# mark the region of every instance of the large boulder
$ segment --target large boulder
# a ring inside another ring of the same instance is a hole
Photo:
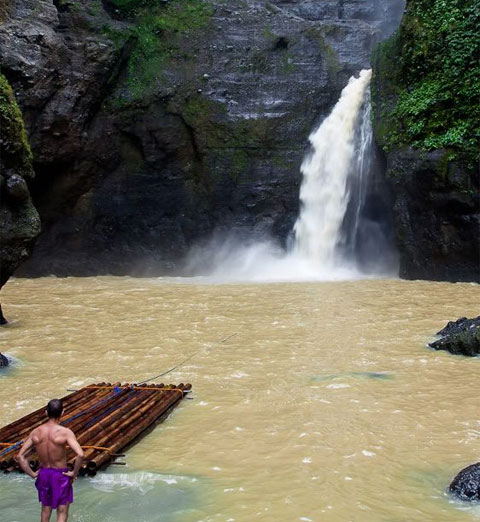
[[[449,487],[449,492],[453,494],[457,499],[464,501],[480,501],[480,462],[471,465],[461,470],[453,480]]]
[[[476,356],[480,355],[480,316],[473,319],[461,318],[454,322],[450,322],[441,330],[436,334],[442,337],[438,340],[428,344],[436,350],[445,350],[457,355]]]

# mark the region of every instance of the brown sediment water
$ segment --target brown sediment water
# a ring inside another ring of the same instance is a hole
[[[193,355],[185,364],[154,382],[192,382],[194,400],[184,402],[169,419],[127,452],[128,468],[173,476],[194,477],[204,485],[195,503],[167,520],[281,521],[384,522],[416,521],[457,522],[480,520],[480,509],[453,502],[445,493],[446,486],[460,468],[480,459],[480,361],[430,350],[425,345],[448,320],[479,314],[480,294],[479,285],[390,280],[315,283],[219,284],[182,280],[100,277],[92,278],[48,278],[11,280],[2,291],[2,305],[11,324],[0,330],[0,351],[14,357],[14,367],[0,377],[0,425],[6,424],[45,404],[47,400],[92,382],[138,382],[172,368]],[[139,520],[139,507],[125,503],[121,510],[132,520]]]

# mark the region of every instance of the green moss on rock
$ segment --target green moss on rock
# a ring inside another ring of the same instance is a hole
[[[389,41],[380,44],[373,55],[374,71],[374,123],[377,137],[384,149],[405,145],[425,150],[446,149],[450,158],[456,158],[471,166],[479,160],[480,142],[480,105],[478,101],[480,94],[480,42],[477,33],[480,22],[480,9],[477,0],[408,0],[406,13],[399,30]]]
[[[158,0],[110,0],[111,4],[115,6],[121,13],[131,15],[134,25],[121,34],[108,28],[106,29],[115,41],[124,41],[128,38],[133,38],[136,42],[129,59],[126,83],[128,95],[125,99],[131,101],[137,101],[152,92],[157,81],[164,81],[163,71],[167,65],[176,60],[188,60],[194,57],[190,51],[193,40],[203,29],[207,28],[213,14],[214,7],[206,0],[171,0],[166,4]]]
[[[13,94],[12,89],[4,75],[0,74],[0,161],[6,171],[11,170],[25,178],[32,178],[34,175],[32,165],[32,153],[29,145],[23,120],[22,114],[17,104]]]

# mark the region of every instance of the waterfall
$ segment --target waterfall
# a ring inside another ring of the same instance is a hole
[[[340,98],[330,114],[309,138],[312,146],[312,153],[304,161],[301,168],[303,179],[300,191],[301,211],[294,228],[295,235],[294,256],[308,260],[322,270],[333,269],[337,262],[337,248],[342,241],[342,229],[349,202],[349,179],[350,175],[365,176],[371,142],[371,134],[369,105],[366,100],[372,70],[362,70],[358,78],[351,77],[347,86],[343,90]],[[352,226],[357,228],[364,196],[354,198],[357,204]],[[357,179],[353,185],[364,191],[365,184]]]
[[[389,221],[391,207],[384,183],[375,176],[374,152],[370,114],[370,99],[369,86],[372,70],[362,70],[357,78],[351,77],[339,100],[331,112],[309,138],[312,149],[301,165],[303,178],[300,190],[301,209],[293,230],[295,236],[292,248],[286,252],[273,241],[257,242],[246,244],[234,236],[214,240],[202,251],[192,252],[187,270],[194,273],[201,264],[216,278],[226,280],[276,281],[281,280],[334,280],[363,278],[368,273],[374,275],[394,275],[397,266],[396,253],[393,246],[392,225]]]

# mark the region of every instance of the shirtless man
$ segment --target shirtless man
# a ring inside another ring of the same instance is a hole
[[[41,522],[49,522],[53,508],[57,510],[57,522],[67,522],[69,504],[73,502],[73,489],[72,484],[77,476],[83,461],[83,452],[73,432],[69,429],[59,425],[63,410],[63,406],[60,400],[54,399],[48,403],[46,410],[48,421],[33,430],[23,445],[17,457],[19,464],[23,471],[36,480],[35,484],[38,491],[39,500],[42,504]],[[34,446],[40,461],[40,470],[34,473],[25,457]],[[66,460],[66,444],[77,454],[73,471],[68,471]]]

